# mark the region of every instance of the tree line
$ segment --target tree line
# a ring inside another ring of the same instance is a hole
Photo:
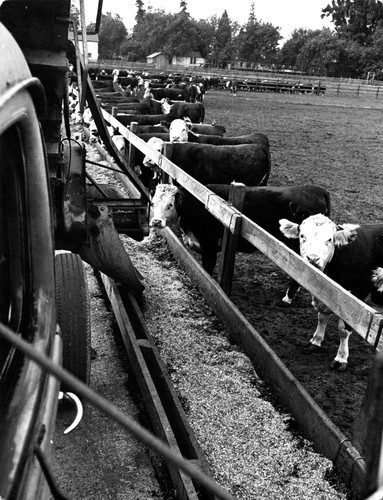
[[[364,78],[373,75],[378,79],[383,79],[383,3],[378,0],[333,0],[322,10],[321,17],[327,17],[333,25],[334,29],[324,28],[318,30],[296,29],[284,44],[280,46],[282,38],[279,27],[259,21],[256,16],[254,4],[251,5],[247,22],[243,26],[231,20],[225,10],[221,17],[213,16],[207,19],[196,20],[191,17],[185,0],[181,0],[179,13],[173,14],[167,13],[163,10],[149,8],[145,11],[143,0],[136,0],[136,10],[135,23],[132,32],[128,32],[120,16],[109,12],[102,15],[99,37],[99,57],[103,59],[122,58],[131,62],[146,61],[147,56],[155,52],[162,52],[170,62],[175,58],[184,56],[192,51],[198,51],[211,67],[226,68],[235,61],[245,62],[245,67],[258,68],[288,69],[318,76]]]

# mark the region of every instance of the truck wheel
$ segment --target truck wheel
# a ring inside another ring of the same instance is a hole
[[[85,271],[83,263],[81,259],[77,254],[67,253],[56,254],[55,260],[56,278],[56,307],[57,321],[61,329],[63,340],[63,367],[83,382],[89,385],[90,375],[91,334],[90,321],[90,306],[89,295]],[[61,387],[64,391],[69,388]]]

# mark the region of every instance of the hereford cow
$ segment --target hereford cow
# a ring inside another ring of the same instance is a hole
[[[191,123],[190,121],[189,126],[190,130],[195,133],[199,134],[210,135],[217,135],[222,136],[226,133],[226,129],[223,125],[213,124]]]
[[[151,222],[152,227],[164,227],[178,222],[183,234],[184,243],[201,252],[203,266],[208,273],[212,274],[216,263],[217,253],[220,249],[219,244],[223,234],[223,227],[214,216],[204,208],[203,204],[185,190],[172,185],[158,184],[153,199],[153,216]],[[310,215],[318,213],[331,214],[330,194],[324,189],[317,186],[292,186],[268,187],[247,187],[242,212],[253,221],[298,253],[299,249],[299,242],[284,237],[279,230],[279,219],[288,216],[298,223]],[[206,187],[224,199],[228,201],[230,185],[208,184]],[[297,283],[292,281],[286,294],[282,301],[282,305],[290,305],[299,287]],[[251,253],[255,250],[253,246],[245,240],[240,237],[238,251]]]
[[[196,134],[211,135],[222,136],[226,133],[226,129],[223,125],[219,125],[214,123],[210,124],[200,123],[192,123],[190,119],[187,117],[183,119],[188,124],[189,130]]]
[[[152,114],[151,109],[148,103],[144,102],[137,102],[125,103],[121,102],[116,102],[112,103],[104,102],[101,105],[102,108],[111,113],[112,108],[115,107],[117,108],[117,112],[129,114],[135,114],[140,113],[138,114],[145,115]]]
[[[208,144],[184,143],[174,143],[172,149],[172,155],[170,160],[201,183],[206,184],[214,182],[218,183],[227,184],[233,181],[240,182],[250,186],[266,185],[270,174],[271,162],[269,149],[267,145],[258,143],[252,144],[230,145],[216,146]],[[156,168],[156,165],[146,156],[143,163],[143,167]],[[162,151],[163,141],[157,140],[155,146],[158,151]]]
[[[185,89],[167,88],[151,88],[150,86],[150,91],[154,99],[159,100],[166,98],[176,101],[181,101],[185,100]]]
[[[166,122],[170,124],[173,119],[169,114],[147,115],[131,114],[121,113],[117,113],[116,118],[121,124],[125,126],[129,126],[132,122],[136,122],[140,125],[156,125],[161,123]]]
[[[352,224],[338,225],[323,215],[315,215],[304,220],[301,224],[285,219],[280,220],[280,229],[287,238],[292,238],[299,242],[301,257],[306,261],[322,271],[344,288],[361,300],[369,300],[381,309],[383,305],[383,267],[383,238],[383,224],[371,224],[360,226]],[[340,342],[336,356],[330,366],[343,372],[347,367],[349,353],[348,340],[352,330],[340,318],[338,327]],[[326,327],[332,313],[325,305],[314,298],[313,304],[318,313],[318,322],[317,327],[308,345],[317,349],[321,346],[325,333]]]
[[[158,124],[156,125],[139,125],[138,124],[136,133],[139,134],[149,134],[164,133],[168,133],[169,128],[167,124]]]
[[[175,119],[182,119],[186,117],[190,119],[191,122],[199,123],[203,123],[205,116],[205,108],[203,104],[199,102],[197,103],[189,103],[181,101],[176,101],[171,103],[164,101],[162,105],[162,109],[163,113],[167,113]]]
[[[194,84],[191,84],[186,86],[185,91],[185,101],[190,103],[194,103],[198,101],[201,102],[203,101],[199,101],[198,96],[199,96],[201,92],[200,87]]]
[[[168,140],[173,143],[176,142],[193,142],[201,144],[224,145],[249,144],[254,143],[263,143],[267,146],[269,146],[269,141],[266,135],[258,132],[253,132],[249,134],[235,137],[206,135],[197,134],[189,130],[189,123],[182,119],[176,119],[171,122],[169,129],[169,139],[163,139]]]

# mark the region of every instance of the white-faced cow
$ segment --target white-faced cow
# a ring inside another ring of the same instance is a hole
[[[170,124],[168,132],[159,131],[159,129],[148,133],[139,134],[142,139],[146,141],[155,136],[166,142],[179,143],[184,143],[189,142],[202,144],[223,145],[234,145],[245,144],[262,143],[269,147],[269,141],[266,135],[258,132],[254,132],[245,135],[232,137],[226,136],[197,134],[191,131],[190,130],[188,124],[182,119],[175,119]]]
[[[233,181],[241,182],[249,186],[267,185],[268,179],[270,174],[271,164],[270,154],[268,145],[260,143],[248,144],[215,146],[208,144],[184,143],[174,143],[172,149],[172,155],[170,160],[187,173],[203,184],[214,183],[218,183],[227,184]],[[157,168],[150,158],[145,157],[143,165],[148,168]],[[162,151],[161,141],[157,141],[153,145],[158,151]]]
[[[161,123],[165,123],[165,122],[170,124],[173,119],[169,114],[165,114],[151,115],[153,114],[145,115],[133,114],[121,113],[117,113],[116,119],[124,126],[129,126],[132,122],[136,122],[140,125],[156,125]]]
[[[182,142],[180,143],[190,142],[202,144],[223,145],[234,145],[243,144],[262,143],[269,147],[269,141],[266,135],[258,132],[254,132],[245,135],[232,137],[226,136],[197,134],[191,131],[189,123],[182,119],[176,119],[171,122],[169,129],[169,138],[161,137],[163,140],[167,140],[173,143],[176,142]]]
[[[220,243],[223,233],[223,227],[214,216],[209,213],[200,202],[185,190],[172,185],[164,184],[158,184],[153,199],[153,215],[151,221],[151,226],[160,228],[178,223],[182,231],[184,244],[201,252],[203,266],[208,273],[212,274],[216,264],[217,253],[220,249]],[[279,229],[279,220],[283,217],[290,217],[298,223],[313,214],[318,213],[331,214],[330,194],[323,188],[316,186],[292,186],[268,187],[247,187],[244,200],[243,213],[252,220],[275,237],[282,241],[295,251],[299,253],[299,243],[295,240],[284,238]],[[207,187],[222,198],[228,201],[230,185],[224,185],[208,184]],[[299,287],[297,283],[292,281],[282,304],[290,305]],[[238,251],[250,253],[254,251],[254,247],[244,239],[239,239]]]
[[[280,220],[280,228],[285,237],[299,239],[300,253],[303,259],[321,270],[344,288],[361,300],[369,300],[380,308],[383,304],[383,267],[383,238],[383,224],[373,224],[360,226],[352,224],[338,225],[323,215],[316,215],[308,218],[299,225],[286,219]],[[341,371],[346,370],[349,353],[348,339],[353,330],[340,319],[338,326],[340,341],[339,348],[331,366]],[[327,324],[333,313],[324,304],[315,299],[313,303],[318,312],[318,324],[313,336],[309,342],[309,346],[319,348],[324,338]]]
[[[205,113],[205,109],[204,105],[200,102],[194,103],[190,103],[182,101],[175,101],[171,103],[167,102],[163,102],[162,109],[163,113],[170,114],[174,119],[178,118],[182,119],[185,117],[190,118],[191,122],[200,123],[204,123]]]

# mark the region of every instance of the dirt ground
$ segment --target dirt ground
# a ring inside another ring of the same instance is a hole
[[[330,190],[332,204],[332,217],[336,222],[365,223],[381,221],[383,204],[381,170],[381,123],[382,103],[375,100],[368,101],[355,98],[329,98],[323,96],[250,93],[240,92],[237,97],[232,97],[224,91],[208,93],[206,99],[206,122],[215,122],[226,125],[228,135],[240,135],[256,130],[269,136],[272,163],[269,186],[315,184]],[[243,312],[286,365],[338,427],[348,437],[352,437],[354,421],[359,411],[374,355],[374,349],[356,334],[351,337],[349,365],[347,372],[341,373],[330,370],[330,363],[335,356],[338,345],[337,321],[332,318],[321,353],[312,354],[303,347],[311,337],[316,325],[316,315],[310,304],[311,296],[302,289],[295,303],[290,309],[279,308],[278,304],[287,286],[287,276],[260,253],[250,255],[238,254],[231,299]]]

